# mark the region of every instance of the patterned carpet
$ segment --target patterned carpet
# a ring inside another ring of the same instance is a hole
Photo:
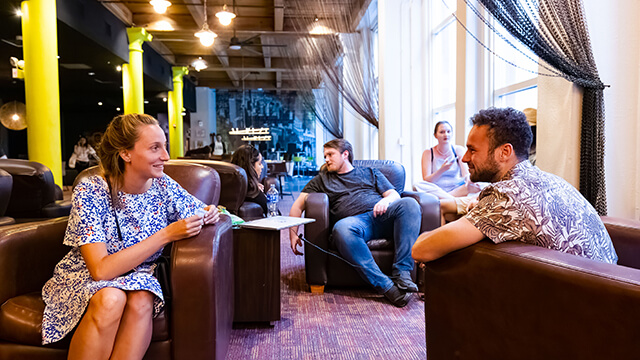
[[[245,324],[236,325],[231,336],[231,344],[226,358],[230,360],[243,359],[426,359],[424,311],[424,303],[414,294],[411,302],[406,307],[399,309],[387,302],[383,297],[368,289],[349,289],[327,288],[322,296],[309,293],[305,280],[303,256],[295,256],[290,249],[287,231],[281,231],[281,319],[273,328],[267,325]],[[289,195],[279,203],[279,207],[283,214],[287,214],[293,201]]]

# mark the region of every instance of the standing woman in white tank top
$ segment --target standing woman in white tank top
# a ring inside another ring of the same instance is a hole
[[[466,149],[462,146],[452,144],[452,126],[446,121],[440,121],[435,125],[434,136],[439,141],[437,145],[424,151],[422,155],[422,180],[415,184],[414,186],[417,191],[431,193],[437,196],[441,199],[449,199],[468,195],[469,191],[466,183],[469,173],[467,165],[461,161]]]

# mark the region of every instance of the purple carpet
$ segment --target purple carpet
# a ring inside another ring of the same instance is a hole
[[[305,281],[304,264],[304,256],[294,256],[290,248],[287,231],[281,231],[281,320],[272,327],[266,325],[240,324],[232,331],[230,348],[226,358],[230,360],[241,359],[426,359],[424,309],[424,302],[419,299],[417,294],[413,295],[412,300],[406,307],[399,309],[390,304],[380,295],[369,289],[326,288],[323,295],[311,294]],[[290,197],[282,200],[279,207],[283,213],[287,213],[292,203]]]

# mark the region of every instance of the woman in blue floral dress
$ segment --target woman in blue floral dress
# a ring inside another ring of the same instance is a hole
[[[69,359],[104,359],[133,358],[142,359],[150,343],[152,331],[152,320],[162,309],[164,302],[160,284],[153,275],[155,262],[166,244],[199,234],[203,225],[218,222],[219,214],[215,206],[207,206],[184,190],[173,180],[163,173],[163,163],[170,158],[166,150],[166,137],[154,117],[142,114],[130,114],[116,117],[107,128],[98,152],[101,162],[101,175],[89,177],[77,185],[72,196],[73,205],[63,243],[73,248],[56,266],[53,276],[43,287],[43,299],[46,305],[42,327],[43,345],[58,341],[75,329],[69,349]],[[196,209],[204,209],[205,213],[196,215]]]

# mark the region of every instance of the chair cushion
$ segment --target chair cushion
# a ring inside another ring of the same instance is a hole
[[[0,307],[0,339],[16,343],[28,345],[41,346],[42,342],[41,332],[42,328],[42,321],[45,305],[39,292],[35,292],[15,297],[8,300]],[[165,316],[165,312],[163,311],[153,320],[153,326],[152,341],[159,341],[169,339],[169,335],[168,322]],[[51,345],[54,347],[67,348],[70,342],[71,336],[66,336],[63,340]]]

